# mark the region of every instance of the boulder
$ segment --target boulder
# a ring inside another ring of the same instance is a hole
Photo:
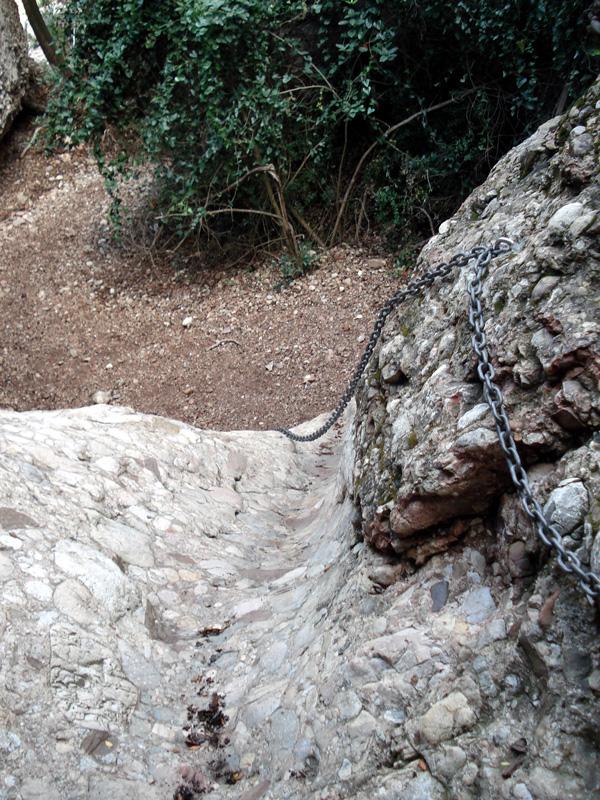
[[[483,185],[472,194],[423,249],[415,272],[450,259],[453,254],[506,237],[515,242],[511,254],[493,260],[483,284],[483,306],[489,350],[520,455],[538,478],[542,494],[557,488],[562,478],[562,460],[585,441],[591,449],[593,436],[600,426],[600,321],[598,315],[598,287],[600,283],[600,180],[597,148],[572,148],[574,132],[578,141],[587,134],[597,142],[600,131],[600,86],[597,82],[568,115],[551,120],[499,162]],[[365,538],[377,547],[418,561],[450,545],[470,529],[470,521],[479,517],[500,528],[504,525],[496,513],[501,498],[511,487],[510,477],[476,370],[467,315],[466,285],[474,262],[427,289],[419,299],[398,309],[388,320],[377,352],[378,370],[372,370],[359,395],[356,435],[355,494],[362,509]],[[579,505],[572,513],[572,528],[582,525],[587,488],[579,483]],[[556,519],[567,513],[564,499],[574,504],[575,488],[563,490]],[[388,378],[402,373],[402,382]]]
[[[0,0],[0,139],[7,132],[14,118],[21,108],[21,104],[27,88],[29,71],[26,36],[20,22],[17,6],[14,0]]]

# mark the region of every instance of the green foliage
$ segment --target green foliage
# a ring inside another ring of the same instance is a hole
[[[265,241],[280,236],[298,264],[303,258],[295,235],[299,231],[316,241],[326,241],[374,225],[397,239],[424,232],[448,212],[499,156],[553,111],[564,87],[572,99],[595,74],[594,35],[588,32],[584,2],[557,0],[394,0],[122,0],[70,0],[58,24],[67,65],[51,104],[48,121],[50,142],[93,143],[113,196],[118,197],[119,176],[126,176],[141,165],[152,170],[156,184],[156,219],[179,237],[202,233],[220,242],[233,236]],[[388,136],[386,131],[410,115],[452,98],[457,102],[421,116]],[[359,160],[374,141],[378,143],[364,163]]]
[[[281,277],[274,285],[277,290],[283,289],[296,279],[318,267],[318,256],[317,252],[304,242],[300,242],[297,255],[293,255],[288,252],[284,252],[275,260],[274,264],[280,273]]]

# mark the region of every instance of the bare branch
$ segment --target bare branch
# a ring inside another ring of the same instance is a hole
[[[359,173],[367,159],[376,146],[389,137],[398,130],[424,115],[440,109],[459,101],[469,94],[473,93],[476,89],[472,89],[462,93],[460,95],[421,110],[413,114],[392,126],[387,129],[380,138],[374,141],[363,154],[358,163],[350,180],[339,208],[334,226],[329,242],[331,244],[336,240],[343,218],[345,214],[347,205],[356,183]]]

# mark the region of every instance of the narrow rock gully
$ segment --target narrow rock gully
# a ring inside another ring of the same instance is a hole
[[[381,762],[392,761],[388,732],[405,717],[399,694],[416,690],[393,665],[404,659],[407,669],[431,656],[426,633],[403,627],[401,607],[383,612],[364,571],[364,545],[358,542],[352,524],[353,507],[347,495],[350,464],[350,427],[338,428],[319,444],[296,446],[277,433],[205,433],[183,424],[104,405],[72,411],[23,413],[0,412],[0,484],[2,488],[0,574],[3,579],[1,705],[7,723],[5,771],[24,798],[136,798],[193,797],[212,791],[222,798],[297,798],[311,796],[335,797],[328,787],[344,783],[358,798]],[[421,772],[416,781],[432,781],[430,773]]]
[[[535,657],[536,625],[523,620],[523,605],[488,569],[489,536],[477,526],[461,545],[433,557],[415,573],[365,546],[353,524],[356,511],[350,496],[353,444],[352,411],[319,443],[296,445],[277,433],[201,431],[179,422],[102,405],[67,411],[18,413],[0,410],[0,745],[2,760],[0,797],[10,800],[154,800],[208,797],[245,800],[369,800],[519,797],[495,791],[518,786],[526,754],[512,750],[522,739],[535,749],[540,706],[547,683],[518,652],[514,629]],[[593,626],[575,588],[565,584],[568,624],[562,644],[567,649],[589,640]],[[532,762],[528,785],[556,786],[554,774]],[[571,739],[581,768],[594,761],[584,739]],[[564,776],[565,798],[575,797],[576,779]],[[294,429],[307,433],[321,418]]]

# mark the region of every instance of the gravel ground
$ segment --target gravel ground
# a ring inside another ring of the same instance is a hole
[[[0,406],[23,410],[83,406],[101,400],[179,419],[207,429],[257,429],[298,423],[333,407],[363,349],[378,308],[396,288],[391,258],[374,257],[368,251],[342,246],[322,254],[320,267],[280,292],[274,289],[280,275],[271,262],[250,270],[244,266],[176,271],[170,263],[157,263],[148,269],[148,259],[112,244],[106,226],[107,198],[93,161],[85,149],[46,157],[35,144],[22,155],[34,132],[31,122],[23,121],[0,147],[0,332]]]

